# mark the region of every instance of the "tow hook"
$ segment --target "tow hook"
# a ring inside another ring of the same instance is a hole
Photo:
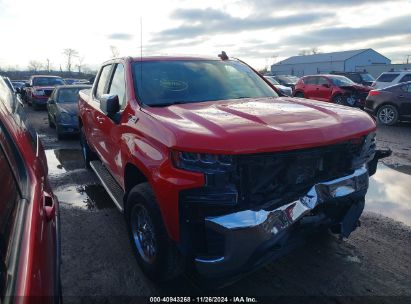
[[[392,150],[390,149],[386,149],[384,150],[376,150],[374,157],[368,164],[368,168],[369,176],[371,176],[375,174],[376,173],[377,165],[379,160],[390,156],[392,154]]]

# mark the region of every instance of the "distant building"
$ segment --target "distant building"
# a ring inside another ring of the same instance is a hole
[[[327,53],[323,53],[311,55],[294,56],[279,62],[271,66],[271,74],[289,74],[299,76],[314,74],[327,73],[334,71],[343,71],[350,72],[358,70],[357,68],[361,66],[367,66],[376,64],[381,65],[390,64],[391,60],[372,49],[363,49],[357,50]]]

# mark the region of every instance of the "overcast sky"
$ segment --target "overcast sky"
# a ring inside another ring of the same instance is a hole
[[[302,50],[316,47],[322,52],[368,48],[373,48],[397,63],[402,63],[411,52],[411,0],[308,0],[291,0],[287,1],[273,0],[161,0],[125,1],[121,0],[97,1],[83,0],[0,0],[0,68],[26,68],[30,60],[45,62],[49,58],[53,68],[58,69],[60,65],[65,69],[64,48],[76,49],[87,66],[95,68],[103,61],[111,58],[110,46],[116,46],[121,56],[140,56],[140,16],[142,21],[143,56],[148,55],[186,54],[215,56],[223,49],[230,56],[241,58],[257,68],[262,68],[269,64],[297,54]]]

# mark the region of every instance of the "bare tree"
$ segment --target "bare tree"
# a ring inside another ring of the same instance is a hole
[[[71,72],[72,66],[72,62],[73,58],[78,56],[78,52],[76,50],[69,48],[63,50],[63,54],[67,57],[67,68],[68,72]]]
[[[311,50],[311,54],[317,54],[321,53],[318,47],[312,47]]]
[[[29,71],[37,72],[39,70],[43,67],[43,64],[40,62],[36,60],[33,60],[29,61],[28,67]]]
[[[119,56],[119,51],[117,47],[112,45],[110,45],[110,50],[112,54],[113,59],[114,58]]]
[[[78,70],[79,73],[83,72],[82,71],[84,59],[84,56],[82,56],[80,57],[79,55],[78,60],[78,64],[76,66]]]

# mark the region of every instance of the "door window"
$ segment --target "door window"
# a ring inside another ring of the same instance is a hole
[[[114,95],[118,95],[119,100],[121,109],[124,109],[126,105],[125,83],[124,67],[122,64],[117,64],[115,70],[110,86],[108,93]]]
[[[16,214],[18,201],[20,200],[20,196],[16,181],[8,161],[1,147],[0,148],[0,183],[3,187],[0,187],[0,291],[3,296],[4,286],[6,279],[6,266],[8,263],[8,257],[11,247],[11,238],[16,221]]]
[[[407,84],[409,85],[405,85],[401,87],[403,91],[410,93],[411,93],[411,84]]]
[[[328,80],[324,77],[318,77],[318,85],[320,85],[320,86],[324,84],[329,84]]]
[[[400,75],[396,73],[390,73],[388,74],[381,74],[376,81],[379,82],[391,82]]]
[[[405,82],[411,81],[411,74],[405,74],[407,75],[403,76],[401,80],[399,81],[400,83]]]
[[[308,77],[304,79],[304,83],[307,85],[317,85],[317,77]]]
[[[108,65],[103,67],[101,72],[100,75],[99,80],[97,84],[96,92],[95,94],[98,99],[101,98],[102,95],[105,94],[105,89],[108,78],[110,74],[111,69],[112,65]]]

